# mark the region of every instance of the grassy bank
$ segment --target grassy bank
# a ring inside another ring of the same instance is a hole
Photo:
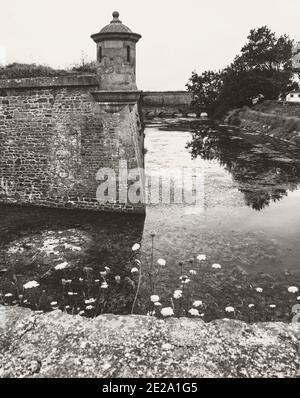
[[[55,69],[46,65],[33,64],[15,63],[10,64],[4,67],[0,67],[0,79],[16,79],[23,78],[46,77],[52,77],[63,76],[71,74],[86,73],[96,73],[96,67],[94,62],[90,62],[88,63],[84,63],[65,69]]]
[[[300,104],[287,104],[283,102],[271,101],[266,101],[263,103],[255,106],[251,108],[247,107],[241,109],[237,109],[230,111],[225,119],[226,123],[247,128],[247,129],[259,131],[267,134],[295,142],[296,143],[300,143]]]

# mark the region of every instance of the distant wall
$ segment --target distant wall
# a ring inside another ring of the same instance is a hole
[[[143,205],[134,206],[112,201],[103,205],[97,202],[96,193],[99,184],[96,180],[96,174],[99,168],[106,166],[118,171],[119,159],[127,160],[129,169],[143,165],[143,132],[137,105],[124,104],[114,110],[96,101],[92,93],[99,88],[95,76],[68,76],[69,77],[0,80],[0,202],[30,204],[55,207],[72,207],[101,210],[136,211],[143,211]]]
[[[142,98],[143,114],[146,116],[171,116],[174,114],[181,114],[185,115],[193,111],[191,104],[192,100],[192,94],[188,92],[184,91],[146,91],[142,93]]]

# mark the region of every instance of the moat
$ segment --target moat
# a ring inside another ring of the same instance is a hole
[[[146,125],[146,171],[163,168],[188,167],[201,169],[204,179],[204,201],[201,207],[184,204],[147,204],[146,218],[138,215],[103,213],[1,205],[0,211],[1,263],[1,301],[8,305],[21,305],[47,311],[57,307],[68,312],[91,316],[106,312],[130,313],[138,282],[138,275],[131,271],[141,263],[142,274],[141,287],[134,312],[159,314],[162,307],[176,307],[175,315],[187,315],[192,302],[199,300],[199,315],[206,320],[229,316],[250,321],[277,320],[290,321],[292,317],[291,307],[299,302],[300,276],[300,151],[294,144],[259,134],[202,121],[183,119],[154,119]],[[23,283],[38,280],[38,289],[22,290]],[[176,289],[183,290],[184,300],[179,306],[173,294]],[[160,295],[161,307],[151,305],[150,294]],[[140,250],[132,253],[132,246],[136,243],[142,244]],[[157,265],[157,259],[164,259],[167,265]],[[153,262],[151,266],[152,237],[154,241]],[[232,314],[224,309],[234,307]],[[90,299],[90,309],[84,308]]]

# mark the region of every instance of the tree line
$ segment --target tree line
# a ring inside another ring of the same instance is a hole
[[[279,37],[266,26],[256,29],[252,29],[248,35],[246,44],[242,48],[240,54],[236,56],[233,62],[223,70],[217,71],[208,70],[200,74],[193,72],[187,84],[187,88],[193,95],[193,104],[196,109],[201,110],[205,110],[211,117],[221,117],[230,109],[246,106],[250,106],[255,102],[261,99],[277,99],[284,96],[290,91],[298,88],[298,84],[293,80],[294,72],[292,69],[292,54],[293,42],[286,34]]]

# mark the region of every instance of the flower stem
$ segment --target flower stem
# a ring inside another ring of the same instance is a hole
[[[151,243],[151,258],[150,271],[149,275],[150,283],[150,291],[151,295],[152,295],[154,291],[153,280],[153,270],[154,252],[154,237],[152,234],[151,238],[152,242]]]
[[[134,309],[136,302],[139,292],[141,280],[141,262],[139,265],[139,275],[138,284],[135,297],[133,303],[131,311],[131,315],[132,313],[133,315]]]

